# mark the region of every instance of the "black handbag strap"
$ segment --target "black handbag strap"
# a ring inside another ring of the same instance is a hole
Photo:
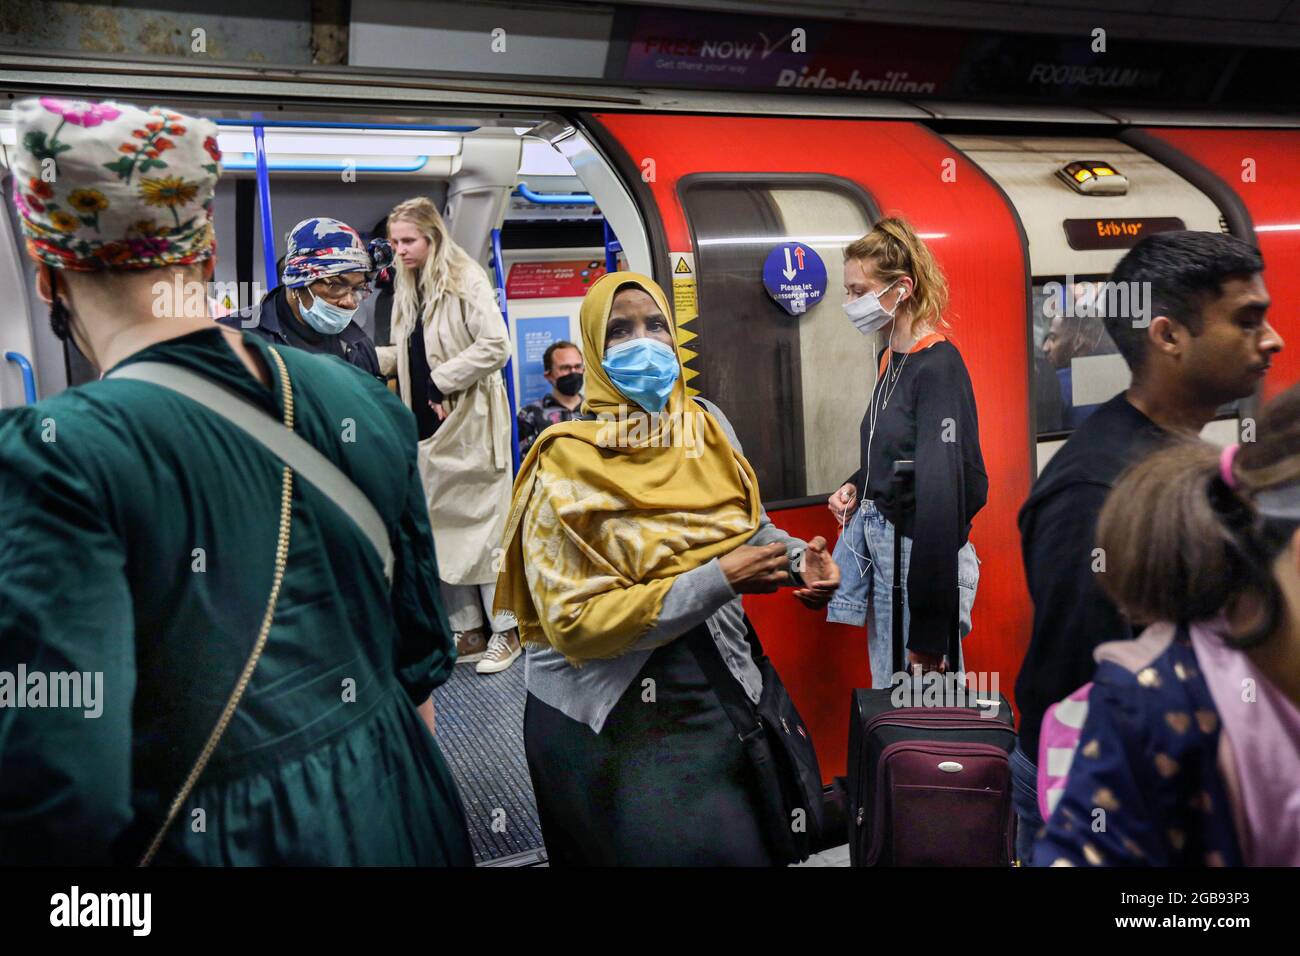
[[[706,678],[713,688],[723,709],[733,725],[739,738],[743,741],[763,732],[755,707],[741,684],[728,668],[707,626],[702,624],[696,627],[684,638]],[[752,654],[762,653],[754,631],[746,616],[746,623]]]

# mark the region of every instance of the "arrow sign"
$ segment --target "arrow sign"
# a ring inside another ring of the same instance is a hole
[[[787,280],[793,280],[798,272],[791,267],[791,251],[788,246],[784,248],[785,268],[782,273]],[[802,267],[802,256],[800,264]]]
[[[790,315],[797,316],[811,310],[820,302],[827,286],[827,272],[823,261],[815,250],[796,242],[786,242],[776,246],[769,251],[763,266],[762,275],[764,286],[769,295]]]

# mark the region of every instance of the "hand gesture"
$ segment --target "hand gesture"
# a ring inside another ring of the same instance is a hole
[[[817,610],[825,607],[831,599],[840,582],[840,571],[827,548],[827,543],[824,537],[818,536],[809,541],[804,552],[804,563],[801,575],[808,587],[796,589],[793,593],[803,604],[811,609]]]
[[[789,563],[785,546],[782,542],[761,546],[740,545],[720,559],[720,564],[733,590],[738,594],[751,593],[770,593],[776,591],[780,585],[789,581]]]

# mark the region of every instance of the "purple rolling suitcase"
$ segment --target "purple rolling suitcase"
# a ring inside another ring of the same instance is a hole
[[[847,803],[851,865],[856,866],[1008,866],[1014,857],[1014,825],[1009,757],[1017,741],[1009,704],[1001,693],[986,699],[968,687],[959,693],[953,680],[938,683],[928,674],[918,682],[913,676],[886,689],[853,691],[848,756]],[[895,534],[892,630],[894,674],[903,671],[901,534]],[[898,462],[893,480],[907,480],[912,462]],[[958,661],[958,636],[954,625],[948,659]]]

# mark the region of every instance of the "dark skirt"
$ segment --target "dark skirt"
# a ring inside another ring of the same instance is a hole
[[[548,857],[554,866],[772,866],[773,858],[762,833],[757,801],[753,798],[754,774],[732,724],[683,637],[655,651],[609,715],[599,735],[529,693],[524,722],[526,753]],[[645,678],[654,679],[655,701],[643,702]]]

